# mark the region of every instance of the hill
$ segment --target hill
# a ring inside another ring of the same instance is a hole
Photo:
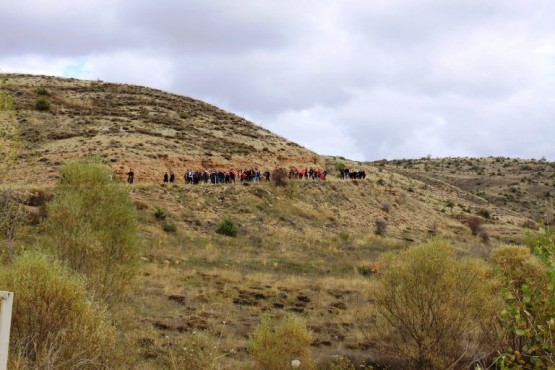
[[[326,364],[336,355],[346,355],[359,365],[371,363],[374,359],[373,345],[360,330],[361,316],[372,302],[371,289],[375,282],[376,262],[383,252],[397,252],[434,236],[450,240],[460,257],[486,258],[492,249],[504,243],[521,243],[527,229],[549,220],[549,201],[554,191],[554,165],[550,162],[502,158],[458,158],[385,161],[361,163],[338,157],[322,157],[237,116],[200,101],[143,87],[29,75],[1,75],[3,91],[13,98],[22,147],[14,169],[4,181],[11,188],[25,190],[33,201],[25,201],[25,207],[32,214],[40,204],[39,195],[53,193],[59,167],[69,160],[91,155],[101,156],[122,181],[130,167],[137,173],[136,183],[128,189],[138,211],[143,250],[137,284],[114,315],[123,338],[127,359],[136,369],[168,368],[182,348],[183,339],[197,330],[218,338],[218,356],[224,356],[223,369],[242,368],[248,358],[247,341],[264,311],[277,318],[292,312],[303,316],[314,335],[312,345],[316,358]],[[184,169],[273,168],[288,167],[327,169],[327,180],[291,179],[284,186],[263,182],[189,185],[180,180]],[[19,234],[16,243],[25,247],[40,231],[31,221]],[[226,218],[238,226],[237,237],[229,237],[215,232]],[[366,179],[341,180],[337,168],[366,171]],[[175,171],[180,181],[173,185],[162,184],[161,177],[165,171]],[[479,218],[484,233],[474,236],[468,225],[470,219]],[[41,111],[36,103],[43,99],[50,107]]]
[[[240,168],[323,165],[320,156],[292,142],[286,140],[240,117],[198,100],[138,86],[52,77],[27,75],[0,74],[1,89],[14,98],[20,134],[24,146],[20,156],[21,160],[13,180],[24,178],[33,182],[52,180],[56,175],[56,167],[64,161],[90,155],[98,155],[104,157],[118,175],[122,176],[132,167],[138,181],[147,182],[158,181],[165,171],[179,171],[180,179],[185,169],[212,168],[221,169]],[[38,101],[46,102],[47,106],[37,109]]]
[[[502,212],[517,214],[530,219],[528,225],[533,227],[533,222],[549,224],[553,222],[552,206],[552,200],[555,193],[555,162],[549,162],[544,159],[534,160],[525,160],[516,158],[494,157],[487,158],[448,158],[436,159],[426,158],[411,160],[379,161],[375,164],[390,171],[440,187],[451,187],[460,191],[465,191],[476,201],[494,207]]]

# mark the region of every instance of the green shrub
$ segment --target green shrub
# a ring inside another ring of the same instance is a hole
[[[468,368],[476,359],[485,357],[497,348],[498,340],[496,327],[497,315],[502,305],[501,299],[495,295],[495,287],[492,280],[488,280],[488,271],[482,262],[472,260],[456,261],[454,250],[447,242],[436,240],[401,252],[397,255],[385,254],[380,261],[382,271],[378,286],[375,292],[375,310],[370,321],[375,321],[367,327],[369,339],[376,343],[377,348],[386,360],[399,362],[393,365],[407,369],[445,369],[456,364],[456,368]]]
[[[186,111],[182,111],[179,113],[179,117],[183,119],[185,119],[189,117],[189,113]]]
[[[343,230],[339,232],[338,235],[339,240],[343,243],[347,243],[349,241],[350,237],[349,231]]]
[[[156,207],[154,213],[154,217],[158,220],[164,220],[168,217],[169,213],[166,209],[158,207]]]
[[[477,214],[482,217],[486,219],[491,219],[491,215],[490,211],[483,209],[479,211],[478,210]]]
[[[62,168],[60,182],[57,188],[57,195],[47,208],[48,217],[44,225],[46,235],[44,244],[62,261],[72,269],[86,275],[91,291],[109,303],[119,300],[135,274],[140,251],[137,230],[138,225],[136,209],[124,185],[114,180],[109,168],[99,160],[91,159],[83,161],[72,162]]]
[[[14,103],[14,99],[12,97],[1,91],[0,92],[0,111],[11,111],[13,108]]]
[[[216,230],[216,233],[223,235],[232,237],[236,237],[238,233],[238,227],[236,223],[231,219],[229,218],[225,218],[220,224]]]
[[[42,96],[46,96],[50,95],[49,91],[44,87],[40,87],[35,90],[35,91],[37,95]]]
[[[292,360],[299,360],[301,364],[301,369],[314,369],[314,362],[310,353],[310,345],[312,341],[312,333],[307,329],[303,319],[295,316],[288,316],[283,319],[277,324],[272,321],[269,316],[264,315],[261,321],[250,338],[248,349],[251,356],[257,365],[256,369],[275,370],[290,369]]]
[[[372,274],[372,270],[370,266],[366,266],[365,265],[361,266],[358,266],[357,269],[360,274],[364,276],[368,276]]]
[[[50,109],[50,102],[44,98],[39,98],[36,102],[35,106],[36,110],[41,111],[49,111]]]
[[[532,238],[528,241],[533,253],[527,247],[511,246],[502,246],[491,253],[490,260],[498,270],[503,283],[502,291],[505,301],[505,308],[502,312],[501,318],[505,331],[505,347],[502,354],[498,359],[498,364],[501,369],[526,369],[555,368],[555,279],[553,257],[555,253],[555,233],[550,233],[540,230],[539,236]]]
[[[93,369],[108,368],[112,357],[112,349],[115,344],[115,333],[105,314],[105,309],[91,302],[84,281],[75,274],[57,263],[51,261],[45,256],[28,252],[16,258],[11,266],[4,267],[0,272],[0,284],[2,288],[14,292],[15,299],[12,316],[10,356],[10,368],[65,368]]]
[[[165,222],[162,226],[162,228],[165,232],[172,233],[176,232],[177,230],[177,228],[175,224],[171,222]]]

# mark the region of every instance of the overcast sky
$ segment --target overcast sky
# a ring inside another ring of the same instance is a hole
[[[555,159],[555,0],[117,0],[0,0],[0,71],[32,73],[144,85],[203,100],[235,113],[321,154],[337,155],[357,160],[458,156],[502,156]]]

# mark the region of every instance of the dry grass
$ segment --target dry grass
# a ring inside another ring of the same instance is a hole
[[[248,187],[236,186],[188,186],[161,188],[154,186],[136,187],[133,195],[143,209],[140,214],[145,242],[145,256],[142,263],[141,294],[132,296],[129,304],[136,312],[129,317],[140,318],[140,323],[132,330],[149,332],[153,340],[161,336],[175,338],[195,330],[206,331],[213,336],[221,336],[221,351],[227,355],[222,368],[239,368],[250,361],[247,350],[247,339],[258,323],[261,312],[269,312],[272,317],[280,318],[289,313],[302,314],[314,335],[312,350],[318,363],[330,363],[337,354],[351,356],[356,364],[371,363],[374,358],[367,339],[358,328],[361,312],[366,312],[373,299],[371,292],[376,281],[371,271],[382,252],[403,250],[409,243],[404,240],[408,234],[414,238],[427,238],[432,224],[420,225],[423,219],[419,213],[428,206],[418,198],[422,195],[407,192],[400,203],[393,200],[387,216],[391,225],[391,235],[384,237],[373,235],[371,214],[385,215],[380,207],[384,199],[395,199],[368,181],[355,184],[335,180],[329,183],[297,182],[294,193],[263,183]],[[487,252],[478,241],[474,242],[468,228],[459,220],[437,217],[439,233],[455,241],[459,254],[484,257]],[[152,212],[159,206],[168,210],[172,221],[178,226],[175,234],[164,233]],[[230,217],[239,224],[239,235],[235,238],[223,237],[214,232],[223,217]],[[144,358],[145,363],[155,364],[159,360]],[[347,200],[356,206],[345,206]]]
[[[357,366],[374,361],[372,349],[358,326],[361,313],[372,306],[376,263],[382,252],[395,252],[436,235],[453,242],[458,256],[486,257],[497,244],[520,242],[527,219],[542,223],[546,192],[553,187],[553,165],[547,162],[500,159],[450,159],[359,163],[336,157],[321,157],[232,114],[196,100],[135,86],[10,74],[3,90],[17,97],[15,104],[22,145],[13,174],[6,180],[12,188],[24,190],[39,184],[47,188],[56,181],[61,163],[87,155],[101,156],[122,180],[130,167],[135,171],[135,185],[128,189],[138,209],[143,250],[139,280],[116,314],[118,329],[124,333],[126,367],[141,369],[179,368],[187,343],[195,331],[206,334],[207,343],[214,339],[216,363],[223,369],[243,369],[250,361],[246,343],[264,311],[277,320],[291,313],[303,316],[313,333],[312,354],[322,368],[338,355],[348,355]],[[290,181],[284,188],[264,183],[247,186],[183,186],[184,169],[214,168],[221,169],[258,167],[263,170],[290,166],[327,169],[328,181]],[[471,234],[463,220],[485,209],[493,216],[483,226],[491,238],[487,245]],[[334,176],[338,162],[353,170],[365,169],[367,180],[343,181]],[[37,87],[47,87],[53,107],[50,113],[34,112]],[[235,239],[214,233],[224,218],[234,219],[240,229]],[[388,224],[385,237],[373,234],[375,219],[384,219]],[[161,186],[162,174],[174,170],[177,186]],[[155,207],[167,208],[168,216],[164,222],[154,218]],[[16,243],[33,239],[34,226],[28,226]],[[176,233],[164,232],[162,222],[176,224]]]

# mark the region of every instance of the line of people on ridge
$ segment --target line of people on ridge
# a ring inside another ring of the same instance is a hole
[[[347,168],[342,170],[342,176],[344,180],[349,179],[362,179],[364,180],[366,176],[366,172],[365,170],[355,171],[352,172]]]
[[[255,182],[264,181],[269,182],[271,178],[271,173],[268,169],[262,173],[257,167],[257,169],[231,170],[226,171],[206,170],[187,170],[184,175],[184,180],[186,184],[193,184],[206,183],[217,184],[236,183],[236,181],[245,182]],[[287,176],[291,179],[295,178],[300,179],[305,178],[310,178],[314,180],[318,179],[325,181],[328,172],[322,170],[304,169],[300,171],[295,168],[291,168]],[[175,183],[175,175],[171,171],[169,175],[166,171],[163,178],[163,183]],[[288,173],[284,168],[280,170]]]
[[[236,183],[236,178],[241,182],[258,182],[264,180],[269,183],[272,174],[267,170],[262,173],[259,169],[241,170],[237,171],[232,169],[227,171],[205,170],[190,170],[188,169],[183,176],[185,184],[193,184],[206,183],[217,184]],[[310,179],[314,180],[319,179],[325,182],[327,175],[327,171],[319,169],[316,170],[312,168],[299,170],[293,166],[288,172],[288,179]],[[342,177],[344,180],[349,179],[365,179],[367,172],[363,170],[351,172],[348,168],[342,171]],[[166,171],[163,177],[163,183],[175,184],[175,174],[171,171],[169,175]],[[127,175],[127,182],[132,185],[134,181],[134,173],[131,168]],[[280,169],[283,173],[287,173],[287,169]]]

